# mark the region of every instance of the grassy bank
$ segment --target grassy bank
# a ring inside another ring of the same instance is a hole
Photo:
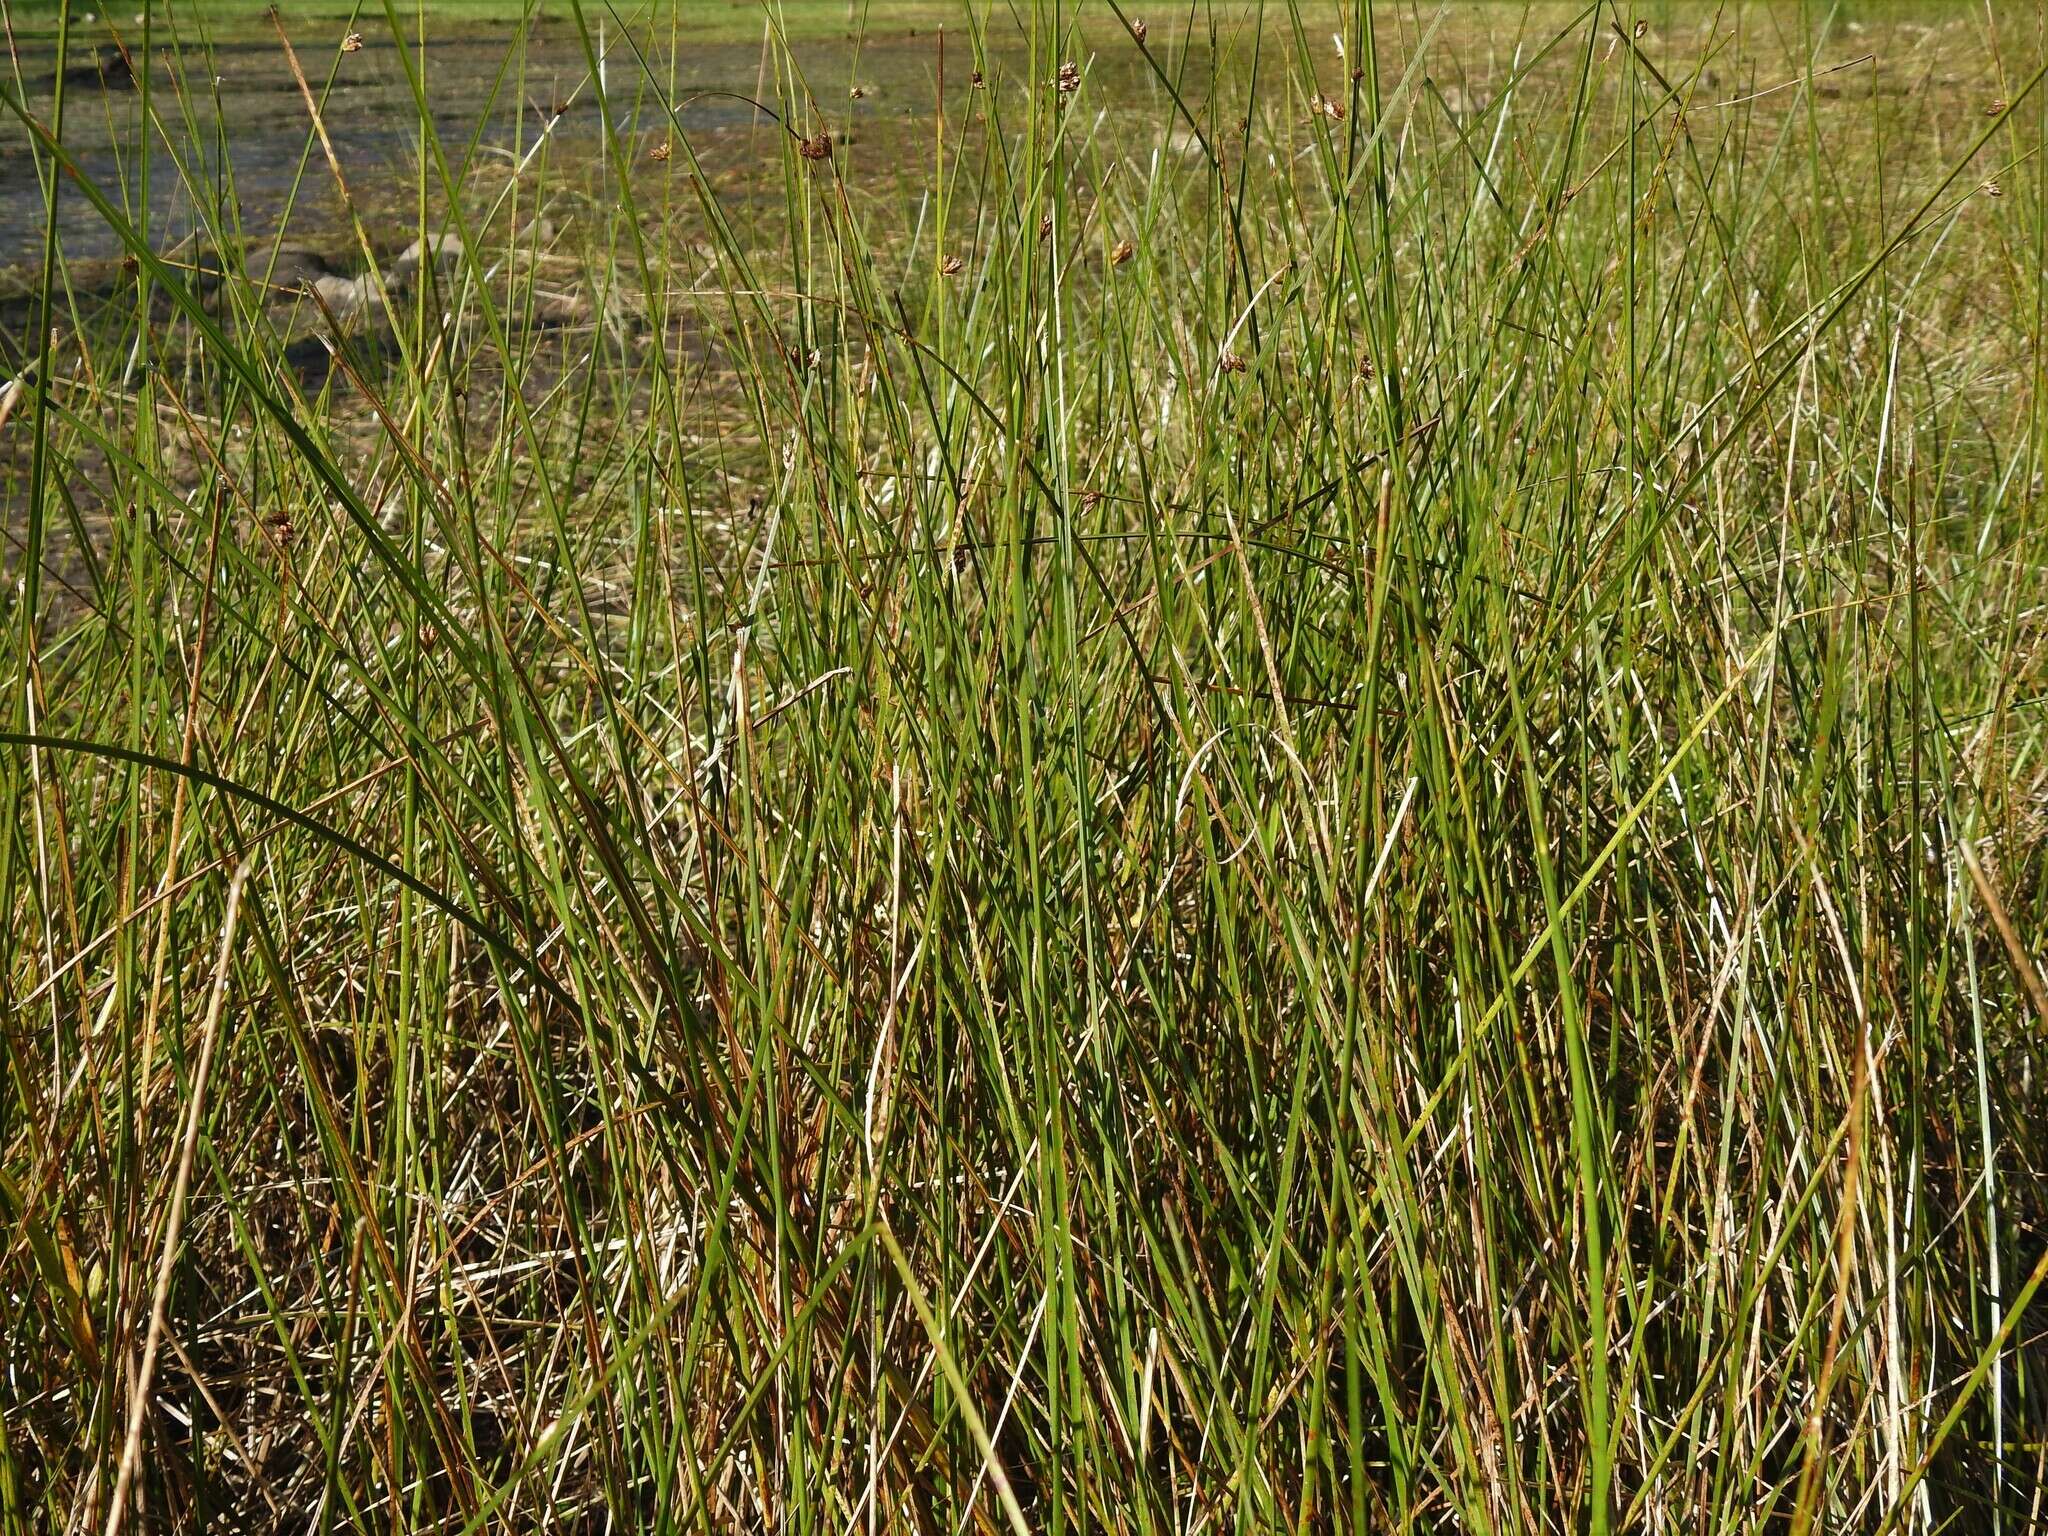
[[[947,9],[945,37],[835,4],[839,37],[751,8],[716,55],[691,19],[564,14],[478,42],[458,125],[397,14],[247,35],[235,65],[296,117],[279,191],[249,214],[204,28],[154,21],[135,89],[11,80],[5,135],[56,207],[0,327],[6,580],[0,768],[0,1523],[29,1530],[2018,1531],[2047,1495],[2048,580],[2043,12],[1824,7],[1199,8],[1171,15],[1086,6]],[[84,214],[116,243],[96,264],[66,254]],[[360,150],[367,100],[411,148]],[[154,236],[174,183],[191,230]]]

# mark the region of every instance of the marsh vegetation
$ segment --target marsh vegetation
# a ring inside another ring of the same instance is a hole
[[[2048,419],[2041,390],[2048,249],[2041,6],[1224,3],[487,5],[246,11],[214,2],[103,16],[10,1],[0,153],[0,619],[0,1524],[24,1531],[2008,1531],[2037,1528],[2048,1489],[2048,990]]]

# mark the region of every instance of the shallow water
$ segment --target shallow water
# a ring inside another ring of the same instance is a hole
[[[339,266],[358,261],[341,199],[283,44],[253,8],[224,40],[171,46],[159,21],[147,65],[156,129],[144,135],[142,101],[104,18],[74,30],[61,138],[82,173],[125,209],[158,252],[172,251],[211,218],[224,243],[285,240],[323,253]],[[471,15],[430,22],[416,55],[434,131],[456,175],[472,188],[491,185],[545,138],[550,183],[601,185],[603,145],[586,45],[570,20],[550,17],[523,27]],[[758,165],[766,188],[779,171],[768,119],[733,93],[771,101],[784,92],[761,36],[742,42],[731,18],[707,9],[652,37],[601,36],[605,95],[637,176],[662,174],[643,154],[664,136],[661,100],[678,103],[684,131],[715,145],[712,170]],[[367,23],[359,52],[340,52],[342,23],[294,24],[294,42],[350,193],[379,249],[404,245],[417,222],[422,125],[397,42]],[[852,128],[867,166],[928,174],[930,120],[940,84],[941,34],[868,14],[863,37],[818,26],[795,43],[799,84],[838,139]],[[1939,7],[1903,0],[1869,23],[1851,20],[1813,42],[1816,110],[1835,132],[1873,91],[1971,100],[1995,93],[1988,66],[1978,76],[1929,43],[1960,24]],[[1763,89],[1758,112],[1765,118],[1799,105],[1796,6],[1769,0],[1732,9],[1748,18],[1740,48],[1719,51],[1704,85],[1709,94]],[[1539,28],[1518,7],[1477,2],[1450,6],[1428,30],[1446,70],[1440,100],[1457,112],[1481,73],[1501,74]],[[28,130],[8,111],[0,117],[0,298],[35,284],[46,226],[45,201]],[[1083,40],[1093,106],[1132,116],[1107,132],[1121,144],[1172,142],[1179,129],[1173,104],[1116,28]],[[75,264],[118,260],[126,246],[76,187],[60,186],[57,223],[65,258]],[[1155,21],[1153,51],[1202,81],[1209,47],[1235,49],[1241,74],[1250,27],[1218,39],[1191,25],[1177,35]],[[55,47],[47,34],[17,43],[14,56],[30,113],[46,123],[54,112]],[[972,60],[959,30],[943,46],[948,118],[960,122]],[[1684,53],[1719,29],[1718,10],[1670,8],[1670,43]],[[1022,68],[1018,34],[993,25],[991,73]],[[1399,59],[1418,37],[1388,6],[1381,47]],[[1312,35],[1319,71],[1340,82],[1350,62],[1322,47],[1327,28]],[[1289,70],[1286,41],[1274,31],[1267,81]],[[145,54],[139,26],[122,30],[138,69]],[[1856,61],[1878,60],[1874,73],[1832,73]],[[104,82],[94,58],[110,60],[113,83]]]
[[[345,209],[284,49],[274,36],[150,54],[150,111],[161,128],[144,138],[142,93],[114,46],[74,40],[64,91],[63,142],[79,168],[164,252],[203,226],[200,209],[211,209],[225,237],[256,241],[278,236],[339,250],[348,245]],[[597,165],[602,143],[588,55],[572,27],[561,23],[528,31],[468,22],[416,53],[436,134],[454,170],[471,154],[481,166],[516,164],[545,136],[554,166]],[[409,221],[420,177],[420,118],[396,43],[366,33],[359,52],[341,53],[333,37],[294,40],[351,196],[374,227],[389,213]],[[605,92],[615,123],[635,152],[662,136],[661,97],[680,103],[683,127],[693,135],[771,121],[727,92],[772,95],[759,44],[643,42],[640,54],[614,32],[604,39]],[[938,71],[935,37],[868,38],[860,50],[835,39],[798,50],[811,89],[833,118],[880,126],[928,111]],[[0,119],[0,271],[39,262],[46,227],[45,204],[27,128],[10,116]],[[119,235],[75,186],[59,193],[58,230],[66,257],[76,262],[118,258],[126,249]],[[47,124],[56,106],[54,47],[46,42],[18,50],[29,111]],[[964,54],[955,43],[951,68],[965,75]],[[141,68],[140,39],[129,39],[129,56]]]

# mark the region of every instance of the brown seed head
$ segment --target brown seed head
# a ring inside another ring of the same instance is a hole
[[[343,53],[354,53],[360,51],[363,46],[363,39],[361,33],[352,31],[346,34],[340,46]]]
[[[1640,40],[1647,36],[1648,24],[1646,20],[1639,20],[1634,24],[1633,33],[1634,38]]]
[[[799,139],[799,154],[805,159],[815,161],[823,161],[831,158],[833,147],[832,139],[828,133],[822,131],[813,137]]]
[[[1081,82],[1080,72],[1077,64],[1070,61],[1060,65],[1055,82],[1056,87],[1060,94],[1069,95],[1077,90]]]
[[[650,147],[647,158],[655,162],[666,162],[670,157],[672,150],[671,143],[665,139]]]
[[[1134,18],[1130,24],[1130,31],[1135,41],[1142,45],[1146,41],[1147,31],[1147,26],[1142,18]]]
[[[1219,359],[1219,368],[1222,373],[1243,374],[1248,370],[1248,362],[1243,356],[1226,350]]]
[[[1119,241],[1110,253],[1110,261],[1113,266],[1120,266],[1131,260],[1135,253],[1134,245],[1129,239]]]
[[[1996,117],[2002,114],[2007,110],[2008,104],[2004,99],[1994,99],[1985,107],[1985,116],[1990,117]]]
[[[939,269],[941,275],[949,277],[957,275],[964,270],[964,262],[959,256],[953,255],[945,258]]]
[[[985,85],[984,73],[978,68],[971,71],[970,82],[971,86],[976,89],[982,89]]]

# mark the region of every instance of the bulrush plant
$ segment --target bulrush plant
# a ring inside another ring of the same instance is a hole
[[[2041,6],[1225,4],[1133,15],[1115,0],[598,9],[366,9],[251,18],[200,3],[97,19],[14,5],[1,115],[45,215],[0,304],[7,612],[0,642],[0,1524],[6,1531],[1575,1532],[2026,1532],[2048,1499],[2048,711],[2043,355],[2048,233]],[[235,77],[296,124],[259,189]],[[377,289],[351,317],[314,302],[321,272]],[[133,89],[76,79],[119,35]],[[409,146],[358,136],[372,87]]]

